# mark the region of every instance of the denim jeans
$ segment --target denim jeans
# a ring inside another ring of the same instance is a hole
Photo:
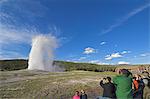
[[[99,96],[95,99],[111,99],[111,98],[100,96]]]

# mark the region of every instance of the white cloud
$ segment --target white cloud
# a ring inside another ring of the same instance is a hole
[[[5,20],[9,18],[10,19],[12,19],[12,17],[5,13],[1,12],[0,11],[0,16],[1,20]]]
[[[33,29],[29,30],[25,28],[23,29],[18,29],[14,27],[9,25],[9,26],[1,24],[0,25],[0,53],[1,51],[0,55],[0,59],[6,59],[21,58],[25,59],[27,56],[22,55],[20,52],[21,51],[16,51],[15,49],[17,48],[14,48],[20,45],[18,44],[31,44],[32,38],[34,36],[40,33],[37,32]],[[9,46],[11,46],[14,45],[16,46],[12,48],[13,47],[9,48]]]
[[[2,21],[0,24],[0,44],[1,46],[7,44],[18,43],[16,44],[25,43],[30,43],[33,36],[38,35],[36,34],[41,34],[36,30],[37,29],[31,26],[28,26],[26,25],[21,28],[20,26],[20,28],[15,26],[13,23],[13,25],[8,22],[13,20],[15,20],[14,17],[11,16],[6,13],[2,12],[0,12],[0,19],[5,20],[5,22]],[[6,1],[8,0],[3,0]]]
[[[148,55],[145,54],[141,54],[140,56],[144,57]]]
[[[111,55],[107,55],[105,56],[105,60],[112,60],[114,58],[119,58],[123,56],[119,53],[112,53]]]
[[[66,60],[67,62],[71,62],[71,60]]]
[[[128,20],[130,18],[139,13],[150,6],[150,3],[146,3],[145,5],[140,6],[140,7],[133,10],[119,20],[115,23],[110,26],[106,29],[103,30],[101,35],[111,32],[112,30],[118,27]]]
[[[112,60],[114,58],[118,58],[123,57],[124,54],[127,54],[131,52],[132,51],[127,51],[123,50],[125,51],[115,53],[109,54],[111,55],[106,55],[105,58],[105,60]]]
[[[0,19],[4,20],[0,23],[0,59],[4,59],[21,58],[25,58],[27,57],[23,55],[17,51],[15,51],[15,50],[17,46],[17,44],[21,44],[23,43],[30,44],[33,36],[37,35],[38,34],[39,34],[35,28],[33,28],[30,26],[32,28],[27,28],[27,26],[24,26],[24,28],[20,28],[15,26],[14,24],[12,26],[9,21],[13,20],[13,22],[15,22],[15,19],[11,16],[3,12],[0,12]],[[5,2],[8,0],[4,0],[0,2],[0,5]],[[15,45],[15,46],[16,47],[11,48],[8,47],[13,45]]]
[[[103,45],[107,43],[103,41],[103,42],[100,43],[100,45]]]
[[[126,54],[127,52],[128,51],[124,51],[120,54]]]
[[[27,56],[23,56],[21,53],[21,51],[16,51],[14,50],[18,48],[14,48],[18,46],[21,44],[29,44],[27,45],[31,44],[32,40],[33,37],[37,35],[41,35],[43,33],[38,32],[35,28],[27,29],[25,26],[23,29],[17,28],[13,26],[9,25],[9,26],[1,24],[0,25],[0,51],[1,51],[0,55],[0,59],[6,59],[19,58],[23,58]],[[8,47],[13,45],[15,45],[15,47],[12,47],[10,48]],[[51,34],[43,34],[48,36]],[[11,51],[8,51],[9,50]]]
[[[19,44],[31,44],[32,38],[37,35],[42,34],[39,30],[38,32],[38,28],[31,26],[30,21],[32,21],[37,17],[44,17],[45,13],[45,12],[47,9],[47,7],[43,5],[39,2],[33,2],[35,1],[28,2],[27,0],[23,0],[21,3],[19,0],[0,0],[0,6],[3,7],[9,7],[15,11],[15,12],[19,13],[20,16],[19,17],[17,16],[8,9],[8,11],[1,11],[0,14],[0,20],[1,18],[0,27],[0,58],[11,58],[24,57],[19,50],[18,52],[14,49],[17,49],[15,48],[21,45]],[[57,34],[61,31],[55,26],[50,29],[46,29],[49,31],[54,33],[52,34]],[[26,21],[25,22],[20,24],[20,20],[23,16],[24,17]],[[14,47],[9,48],[9,46],[11,46],[14,45]],[[36,7],[31,7],[34,5]],[[45,11],[43,12],[41,14],[41,11]],[[26,7],[29,7],[27,10]],[[45,28],[49,28],[51,27],[47,27]],[[49,35],[48,33],[45,35]],[[51,30],[52,28],[53,30],[53,31]],[[9,2],[10,1],[12,2]],[[1,51],[2,50],[4,51]]]
[[[0,60],[9,59],[15,59],[13,58],[18,59],[26,59],[28,58],[24,56],[16,51],[6,51],[0,50]]]
[[[131,51],[122,51],[121,54],[126,54],[131,53]]]
[[[80,57],[78,60],[80,61],[86,59],[88,57]]]
[[[90,61],[88,62],[90,63],[99,63],[99,60],[92,60]]]
[[[88,47],[86,48],[85,48],[83,53],[85,54],[89,54],[96,53],[96,50],[94,48]]]
[[[87,63],[91,63],[101,65],[109,65],[109,63],[105,63],[100,61],[101,60],[92,60]]]
[[[118,63],[119,65],[124,64],[130,64],[130,62],[120,61]]]
[[[25,29],[18,29],[12,26],[6,26],[1,24],[0,27],[0,43],[1,45],[5,44],[20,43],[30,43],[32,39],[32,37],[38,34],[41,34],[39,33],[34,29],[29,30],[24,28]]]
[[[102,62],[98,63],[100,65],[110,65],[110,63],[100,63]]]
[[[141,56],[142,57],[150,56],[150,53],[144,53],[139,55]]]
[[[14,48],[20,45],[21,44],[31,44],[32,38],[37,35],[38,35],[42,34],[35,29],[37,28],[31,28],[33,27],[29,28],[26,27],[22,28],[17,28],[11,25],[4,24],[0,23],[0,59],[7,59],[20,58],[24,58],[27,56],[22,55],[20,51],[16,51],[15,49],[17,48]],[[13,47],[10,48],[8,47],[13,45],[15,45],[15,47]],[[51,34],[46,34],[47,36]]]
[[[0,5],[1,7],[5,7],[10,8],[7,10],[7,13],[12,14],[15,18],[17,17],[14,12],[13,14],[11,10],[9,10],[9,9],[13,9],[13,11],[19,13],[17,14],[21,14],[18,16],[21,16],[25,18],[27,19],[25,20],[34,20],[35,17],[44,17],[46,13],[45,12],[49,9],[39,1],[36,0],[36,3],[35,0],[0,0]],[[0,12],[6,12],[4,11],[0,10],[2,11]],[[34,8],[33,6],[34,4]]]

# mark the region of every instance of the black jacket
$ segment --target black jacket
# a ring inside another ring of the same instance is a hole
[[[100,86],[104,89],[103,92],[103,97],[107,97],[115,99],[116,97],[115,91],[116,91],[115,85],[112,83],[111,82],[103,84],[103,81],[100,81]]]
[[[87,94],[81,94],[80,97],[80,99],[87,99]]]

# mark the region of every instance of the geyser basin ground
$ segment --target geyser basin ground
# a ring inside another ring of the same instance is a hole
[[[60,99],[61,96],[61,99],[71,99],[72,96],[76,90],[85,89],[89,96],[89,99],[93,99],[96,96],[103,93],[100,87],[99,86],[99,78],[101,77],[108,76],[112,76],[116,74],[117,73],[109,72],[104,72],[98,73],[94,72],[82,71],[62,72],[50,73],[52,72],[35,71],[23,70],[20,70],[16,71],[5,71],[7,72],[1,71],[0,73],[1,73],[0,77],[1,81],[0,89],[0,97],[6,98],[4,97],[11,98],[38,98],[36,97],[40,98],[41,97],[47,99]]]
[[[88,99],[95,99],[95,97],[102,94],[102,89],[103,88],[99,87],[99,79],[102,77],[110,76],[111,77],[116,75],[116,73],[114,72],[97,72],[81,71],[61,72],[57,72],[53,73],[49,72],[24,70],[19,70],[17,71],[0,71],[0,82],[1,80],[0,89],[0,97],[3,98],[14,98],[35,99],[41,98],[44,99],[72,99],[72,97],[75,91],[78,90],[85,89],[85,90],[88,95]]]

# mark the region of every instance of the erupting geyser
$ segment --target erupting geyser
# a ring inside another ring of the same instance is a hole
[[[38,70],[49,71],[51,72],[56,71],[56,67],[52,65],[53,63],[53,56],[54,58],[53,53],[54,50],[57,46],[57,41],[55,37],[50,35],[37,35],[39,36],[35,36],[32,40],[32,46],[29,56],[28,69],[31,70]]]

